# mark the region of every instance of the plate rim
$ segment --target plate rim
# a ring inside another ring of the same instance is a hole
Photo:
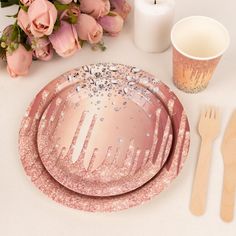
[[[87,211],[115,211],[122,210],[139,205],[145,202],[158,194],[169,186],[170,182],[177,177],[188,155],[190,143],[190,129],[187,117],[185,113],[182,105],[176,95],[162,82],[156,80],[156,77],[147,72],[131,66],[114,63],[99,63],[95,64],[85,65],[76,69],[68,71],[55,79],[45,86],[38,94],[31,104],[34,105],[27,113],[29,115],[35,107],[40,105],[41,101],[39,101],[40,97],[45,98],[45,91],[47,91],[48,87],[55,85],[55,93],[58,89],[58,85],[57,81],[65,79],[72,71],[76,73],[77,70],[84,69],[95,66],[123,67],[128,68],[131,70],[137,70],[137,73],[143,73],[149,76],[150,80],[157,81],[155,83],[162,87],[162,90],[168,91],[168,93],[176,99],[182,109],[182,116],[185,117],[185,129],[184,135],[185,139],[183,144],[185,149],[181,157],[181,162],[177,170],[177,173],[171,173],[165,183],[160,185],[156,179],[165,178],[165,174],[171,172],[165,168],[166,163],[157,175],[151,180],[143,186],[129,193],[117,196],[100,198],[81,195],[73,192],[73,191],[66,189],[58,183],[49,183],[53,181],[51,176],[45,177],[45,175],[49,175],[37,160],[37,153],[34,154],[36,158],[34,163],[26,163],[25,160],[26,150],[22,150],[21,147],[22,139],[21,141],[22,132],[25,128],[26,121],[28,121],[26,115],[21,124],[19,139],[19,151],[22,163],[27,175],[31,178],[31,180],[38,188],[52,199],[69,207]],[[152,188],[154,189],[151,192],[147,190]],[[37,123],[37,119],[33,122]],[[58,195],[58,193],[62,193],[62,195]],[[29,132],[28,127],[27,126],[26,128]],[[29,125],[33,125],[33,123]]]

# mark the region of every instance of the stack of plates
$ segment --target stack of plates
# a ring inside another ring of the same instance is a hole
[[[181,104],[173,92],[161,82],[157,82],[153,76],[139,69],[124,65],[107,63],[84,66],[64,74],[47,85],[36,97],[30,106],[22,122],[19,141],[19,148],[22,163],[27,174],[38,188],[51,198],[56,201],[70,207],[87,211],[114,211],[121,210],[141,204],[162,191],[179,173],[188,154],[190,138],[188,121]]]

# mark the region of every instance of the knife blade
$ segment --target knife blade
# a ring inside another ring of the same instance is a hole
[[[235,197],[236,185],[236,110],[235,110],[232,115],[227,126],[223,140],[222,145],[222,152],[224,164],[224,174],[223,187],[221,205],[221,217],[224,221],[229,222],[233,220],[234,214]]]

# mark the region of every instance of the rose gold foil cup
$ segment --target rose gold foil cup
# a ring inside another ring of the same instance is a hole
[[[189,93],[196,93],[202,91],[207,87],[222,56],[229,46],[230,42],[229,34],[225,27],[222,24],[211,18],[202,16],[192,16],[183,19],[176,23],[172,29],[171,35],[171,39],[173,47],[173,79],[175,84],[179,89]]]

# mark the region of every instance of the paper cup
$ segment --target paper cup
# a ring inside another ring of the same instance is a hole
[[[204,90],[207,86],[222,56],[229,46],[230,40],[229,33],[223,25],[215,20],[208,17],[200,16],[192,16],[183,19],[174,25],[171,34],[171,39],[173,47],[173,79],[176,86],[183,91],[190,93],[196,93]]]

